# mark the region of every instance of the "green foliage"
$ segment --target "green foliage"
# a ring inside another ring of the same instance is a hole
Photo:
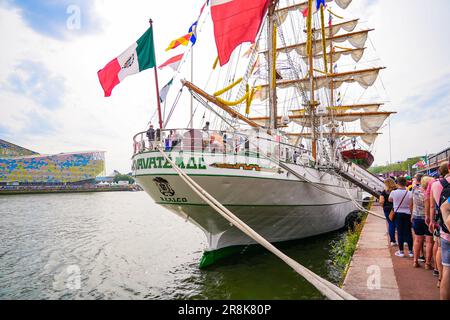
[[[331,254],[333,267],[337,270],[340,275],[342,275],[342,282],[345,278],[347,269],[356,250],[359,239],[366,219],[367,215],[366,215],[361,223],[355,226],[353,230],[349,229],[339,240],[335,241],[331,244]]]
[[[120,181],[127,181],[131,184],[134,184],[135,180],[130,176],[129,175],[117,174],[114,179],[114,182],[117,183]]]
[[[370,172],[377,175],[378,174],[383,174],[398,171],[403,171],[408,172],[408,168],[410,168],[423,158],[421,157],[415,157],[399,163],[391,164],[384,166],[372,167],[374,168],[369,169]]]

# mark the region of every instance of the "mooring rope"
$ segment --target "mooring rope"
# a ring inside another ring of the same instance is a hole
[[[365,213],[372,215],[381,219],[386,220],[386,217],[372,211],[367,209],[362,206],[354,199],[352,197],[348,189],[344,186],[345,189],[351,200],[358,209]]]
[[[255,241],[277,256],[299,274],[309,282],[326,297],[331,300],[356,300],[356,298],[346,292],[342,289],[317,275],[280,251],[268,241],[242,221],[199,185],[175,164],[162,149],[158,145],[158,149],[167,162],[171,164],[173,168],[184,182],[204,201],[234,226],[235,226]]]

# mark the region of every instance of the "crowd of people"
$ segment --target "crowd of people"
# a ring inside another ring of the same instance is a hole
[[[437,173],[431,176],[418,174],[413,178],[408,177],[389,178],[384,181],[385,188],[379,200],[383,208],[387,223],[388,236],[391,246],[399,246],[395,254],[399,258],[408,257],[413,259],[412,267],[417,268],[423,267],[433,273],[438,278],[437,285],[440,290],[440,296],[442,300],[450,300],[450,186],[449,163],[445,162],[440,167]]]
[[[210,122],[206,122],[205,126],[200,130],[189,129],[182,134],[181,135],[180,130],[174,130],[162,131],[159,129],[154,129],[152,124],[146,132],[148,147],[145,140],[141,145],[135,145],[135,154],[138,150],[142,151],[146,150],[155,150],[158,142],[162,142],[164,150],[167,151],[179,150],[183,147],[187,150],[191,149],[214,152],[229,152],[233,151],[236,153],[249,147],[246,139],[241,135],[234,135],[233,137],[229,137],[226,131],[210,131]]]

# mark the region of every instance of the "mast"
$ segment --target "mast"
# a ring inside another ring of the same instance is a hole
[[[317,140],[315,124],[315,112],[316,104],[315,99],[314,76],[314,58],[312,45],[313,45],[312,23],[313,21],[312,17],[313,13],[313,0],[308,0],[308,6],[307,29],[307,51],[309,63],[310,92],[310,100],[308,104],[308,108],[310,113],[311,121],[311,134],[312,152],[312,156],[315,161],[317,158]]]
[[[329,18],[329,27],[330,49],[330,68],[329,66],[331,77],[334,73],[334,63],[333,58],[334,52],[334,48],[332,39],[333,35],[333,26],[331,13],[329,13],[330,17]],[[331,148],[332,148],[332,160],[335,161],[335,150],[336,146],[335,139],[337,138],[336,133],[335,124],[333,120],[332,125],[330,137],[331,141],[333,141]],[[334,115],[335,100],[334,95],[334,81],[333,77],[332,77],[330,81],[330,98],[331,114]],[[326,48],[324,48],[324,56],[326,56]]]
[[[194,83],[194,48],[192,44],[191,51],[191,83]],[[192,129],[194,124],[193,123],[193,110],[194,98],[191,94],[190,109],[190,126],[188,126]]]
[[[277,36],[276,17],[275,12],[275,8],[279,0],[270,0],[268,12],[268,55],[269,77],[269,109],[270,119],[269,128],[275,130],[276,130],[278,126],[277,119],[277,102],[276,83],[277,81],[276,76],[276,72]]]
[[[163,123],[161,109],[161,102],[159,88],[158,74],[157,69],[158,69],[156,66],[152,69],[154,69],[155,77],[155,82],[157,98],[157,104],[159,121],[159,125],[160,129],[163,129]],[[149,20],[150,26],[153,30],[153,20],[151,19]]]
[[[333,59],[334,49],[332,38],[333,34],[333,26],[330,20],[329,30],[330,46],[330,74],[333,75],[334,73],[334,69],[333,65],[334,63]],[[330,82],[330,104],[331,108],[334,108],[335,107],[334,102],[334,83],[333,78]],[[326,49],[324,52],[325,52],[326,55]]]

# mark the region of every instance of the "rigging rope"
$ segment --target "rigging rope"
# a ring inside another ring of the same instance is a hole
[[[305,177],[303,177],[290,168],[279,160],[275,158],[267,156],[263,154],[259,154],[268,160],[278,164],[279,167],[286,170],[292,174],[299,179],[310,184],[314,187],[321,191],[352,202],[357,208],[365,213],[367,213],[379,218],[386,220],[385,216],[382,216],[377,213],[368,210],[359,204],[358,200],[353,198],[348,188],[343,183],[343,187],[346,191],[348,195],[348,198],[342,195],[326,189],[322,187],[317,183],[313,182]],[[333,170],[327,172],[333,175],[340,179],[341,177]],[[305,168],[305,165],[298,165],[300,166]],[[253,142],[249,142],[255,146]]]
[[[199,185],[175,164],[168,155],[158,146],[159,151],[168,163],[172,164],[172,167],[180,177],[195,193],[213,209],[233,225],[261,245],[274,254],[288,265],[309,282],[327,298],[333,300],[356,300],[356,298],[330,282],[322,278],[300,264],[282,252],[242,221]]]
[[[226,119],[222,116],[209,105],[205,100],[201,98],[202,97],[193,91],[191,91],[192,96],[202,105],[206,108],[205,112],[206,114],[206,110],[208,110],[215,114],[218,117],[224,121],[224,123],[228,124],[230,127],[230,128],[234,129],[233,125]],[[203,121],[205,117],[205,113],[203,116]]]
[[[180,99],[184,87],[181,87],[176,98],[172,107],[166,120],[164,124],[164,129],[167,126],[170,120],[177,105]]]

